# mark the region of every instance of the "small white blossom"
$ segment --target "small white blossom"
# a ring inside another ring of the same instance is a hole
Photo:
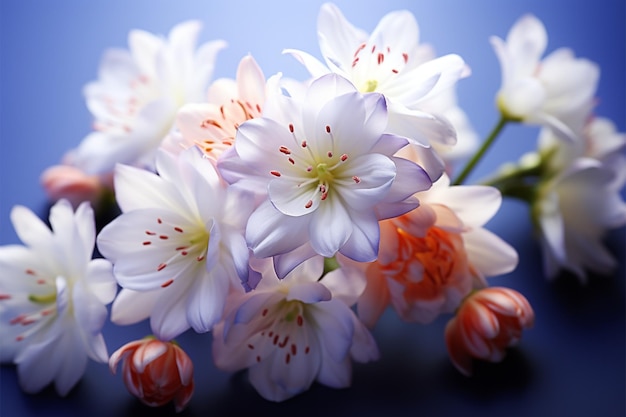
[[[101,174],[113,171],[116,162],[154,169],[155,152],[173,126],[177,110],[186,103],[206,101],[206,89],[214,68],[215,56],[227,44],[219,40],[205,43],[195,50],[196,39],[201,28],[200,21],[187,21],[174,26],[166,39],[141,30],[132,30],[129,35],[129,50],[111,49],[106,52],[101,63],[98,80],[90,83],[84,89],[88,107],[95,119],[94,129],[68,157],[69,162],[89,174]]]
[[[92,259],[95,237],[95,227],[92,209],[87,202],[80,204],[75,213],[67,200],[59,200],[50,211],[51,230],[33,213],[25,207],[17,206],[12,210],[11,219],[18,235],[25,245],[7,245],[0,248],[0,359],[4,362],[14,362],[17,366],[19,381],[23,390],[30,393],[38,392],[53,381],[59,395],[66,395],[84,373],[88,358],[103,363],[108,362],[108,353],[101,330],[107,316],[106,306],[114,299],[117,289],[110,263],[103,259]]]
[[[113,305],[112,320],[118,324],[130,324],[150,317],[153,332],[162,340],[170,340],[191,327],[198,332],[207,332],[221,317],[226,296],[232,287],[243,290],[240,280],[248,277],[248,249],[243,235],[245,224],[252,209],[251,196],[227,187],[198,148],[192,147],[175,156],[162,150],[157,156],[157,170],[159,175],[129,166],[117,165],[115,177],[116,196],[123,214],[104,227],[98,237],[98,248],[104,256],[113,262],[115,278],[123,288]]]
[[[363,286],[341,274],[330,274],[318,281],[323,269],[323,258],[315,257],[303,263],[282,280],[278,279],[269,260],[262,260],[259,268],[263,277],[254,290],[244,294],[233,293],[229,299],[229,310],[224,320],[215,327],[213,341],[213,355],[217,368],[232,371],[248,368],[250,381],[262,397],[274,401],[283,401],[308,389],[314,381],[335,388],[345,388],[351,384],[351,361],[366,362],[377,359],[379,355],[377,346],[372,336],[350,308]]]
[[[502,74],[502,84],[497,96],[498,106],[505,117],[527,123],[548,126],[560,137],[575,140],[580,137],[585,120],[592,107],[600,71],[596,64],[586,59],[576,58],[571,50],[566,48],[557,49],[542,59],[547,46],[547,32],[541,21],[532,15],[525,15],[516,22],[509,32],[505,41],[495,36],[490,39],[500,63]]]

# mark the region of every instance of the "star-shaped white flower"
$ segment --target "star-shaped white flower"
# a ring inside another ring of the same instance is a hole
[[[53,381],[59,395],[66,395],[84,373],[88,358],[104,363],[108,362],[108,353],[101,330],[107,316],[106,304],[110,303],[115,296],[117,288],[110,263],[103,259],[92,259],[95,237],[94,213],[88,203],[81,203],[74,214],[71,204],[66,200],[59,200],[51,209],[49,218],[52,231],[33,213],[25,207],[15,206],[11,213],[11,219],[18,235],[25,246],[11,245],[0,247],[0,359],[4,362],[14,362],[17,366],[19,381],[23,390],[30,393],[38,392]]]
[[[186,103],[206,101],[206,89],[214,68],[215,56],[227,44],[220,40],[208,42],[195,49],[196,40],[201,27],[199,21],[187,21],[174,26],[166,39],[141,30],[132,30],[129,35],[129,50],[111,49],[106,52],[101,63],[98,80],[90,83],[84,89],[88,108],[95,118],[94,129],[68,157],[69,162],[89,174],[98,174],[112,172],[117,162],[154,169],[155,151],[172,128],[178,109]]]
[[[495,36],[490,39],[500,63],[502,72],[502,84],[497,96],[498,106],[505,117],[527,123],[547,126],[554,130],[560,137],[575,141],[582,133],[582,127],[592,106],[599,76],[599,69],[596,64],[586,59],[576,58],[571,50],[566,48],[557,49],[542,59],[547,46],[547,32],[541,21],[532,15],[525,15],[516,22],[510,30],[505,41]]]
[[[306,52],[293,49],[284,50],[304,64],[314,78],[330,72],[336,73],[349,80],[363,93],[373,92],[382,93],[386,97],[389,113],[388,131],[411,139],[424,160],[429,161],[424,165],[432,180],[436,180],[443,172],[443,163],[430,147],[432,142],[453,146],[456,142],[455,131],[448,121],[427,112],[424,106],[427,101],[453,86],[460,78],[470,73],[461,57],[451,54],[431,60],[428,50],[419,45],[419,29],[414,16],[407,10],[390,12],[382,18],[371,34],[355,27],[345,18],[338,7],[331,3],[326,3],[321,7],[317,22],[319,44],[325,64]]]
[[[253,171],[253,175],[242,178],[237,185],[267,195],[266,199],[251,215],[246,232],[247,241],[256,256],[265,257],[284,254],[305,245],[310,245],[309,255],[318,254],[331,258],[338,251],[357,261],[371,261],[377,257],[379,236],[378,219],[400,215],[416,206],[418,202],[410,197],[414,192],[428,188],[432,184],[423,169],[414,163],[393,156],[395,152],[407,144],[407,139],[384,133],[387,120],[386,103],[381,95],[363,95],[355,91],[352,83],[334,74],[329,74],[314,81],[310,86],[303,102],[284,96],[274,98],[279,102],[269,115],[248,121],[240,126],[235,143],[236,157]]]
[[[308,389],[314,381],[335,388],[345,388],[351,384],[351,361],[366,362],[377,359],[379,354],[373,337],[350,308],[363,287],[341,275],[330,274],[318,281],[323,269],[323,258],[315,257],[303,263],[282,280],[278,279],[268,259],[255,266],[263,276],[256,289],[244,294],[234,294],[229,297],[229,311],[222,322],[215,327],[213,341],[213,355],[217,368],[232,371],[249,368],[249,380],[262,397],[274,401],[283,401]]]
[[[194,147],[175,155],[162,151],[157,156],[157,170],[159,175],[130,166],[118,165],[115,178],[116,197],[123,214],[104,227],[98,237],[98,247],[102,254],[113,262],[115,278],[123,288],[113,305],[112,320],[118,324],[130,324],[150,317],[153,332],[162,340],[170,340],[191,327],[198,332],[207,332],[221,317],[226,296],[231,288],[243,289],[239,280],[248,277],[248,250],[244,237],[244,228],[253,205],[250,195],[228,188],[218,175],[210,161],[204,157],[199,149]]]

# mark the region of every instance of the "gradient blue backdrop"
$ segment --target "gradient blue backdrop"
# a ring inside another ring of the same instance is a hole
[[[338,391],[315,385],[311,391],[279,406],[262,400],[247,383],[243,373],[232,375],[216,370],[211,362],[210,335],[185,334],[178,339],[195,362],[197,391],[184,415],[239,415],[250,412],[265,415],[390,415],[625,416],[625,359],[624,228],[610,233],[606,242],[621,263],[614,277],[595,277],[589,286],[581,286],[569,275],[549,284],[541,275],[539,250],[532,238],[526,206],[514,201],[507,201],[488,227],[515,246],[520,254],[520,265],[513,273],[491,280],[492,284],[516,288],[527,296],[536,310],[537,324],[500,366],[482,365],[473,379],[462,378],[449,364],[443,340],[444,319],[427,326],[403,324],[389,311],[374,331],[383,356],[377,363],[355,366],[352,389]],[[89,132],[91,121],[82,96],[82,86],[96,78],[100,57],[106,47],[126,47],[127,32],[134,27],[165,35],[174,24],[192,18],[205,22],[200,41],[220,38],[229,42],[229,48],[219,54],[214,77],[233,77],[240,58],[251,52],[267,76],[279,71],[299,79],[308,75],[291,57],[280,55],[283,48],[299,48],[319,56],[316,35],[316,19],[321,1],[257,1],[41,0],[0,0],[0,244],[18,243],[8,217],[12,206],[22,204],[46,217],[47,202],[38,182],[41,171],[57,162]],[[582,1],[416,0],[336,1],[352,24],[371,31],[385,12],[405,8],[413,11],[419,23],[422,41],[432,43],[440,54],[459,53],[473,69],[473,75],[459,84],[459,102],[483,138],[498,118],[492,99],[500,84],[500,68],[488,42],[489,35],[504,37],[512,24],[523,14],[530,11],[543,20],[549,32],[549,51],[565,45],[602,66],[597,113],[613,120],[621,131],[626,130],[625,94],[626,90],[626,6],[624,0]],[[173,408],[150,409],[141,405],[125,391],[120,376],[112,376],[105,365],[90,363],[82,382],[64,399],[59,399],[51,388],[36,396],[20,393],[13,366],[1,366],[0,413],[1,417],[41,415],[83,416],[168,415]],[[534,147],[537,129],[510,125],[469,181],[476,180]],[[146,325],[119,327],[106,324],[105,335],[110,351],[148,332]]]

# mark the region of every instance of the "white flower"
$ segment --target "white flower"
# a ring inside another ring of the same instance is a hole
[[[374,325],[388,304],[390,304],[404,321],[426,323],[431,322],[441,314],[453,312],[472,289],[487,286],[485,278],[510,272],[517,266],[518,258],[516,250],[483,226],[498,212],[502,197],[496,188],[484,186],[450,186],[448,177],[444,174],[430,189],[416,194],[420,201],[420,207],[399,217],[382,221],[380,250],[378,260],[361,268],[367,277],[367,287],[358,302],[359,317],[369,326]]]
[[[597,160],[589,158],[578,158],[559,174],[540,183],[535,201],[533,203],[533,217],[539,229],[544,258],[544,273],[549,278],[555,278],[561,269],[571,271],[584,283],[587,279],[585,270],[606,274],[610,273],[616,266],[616,261],[610,252],[603,246],[602,241],[607,230],[623,226],[626,222],[626,205],[619,194],[623,183],[616,187],[615,172]],[[622,166],[622,172],[626,167]]]
[[[237,72],[236,80],[221,78],[211,84],[208,95],[208,103],[190,103],[185,105],[180,109],[176,118],[176,125],[179,131],[173,132],[167,137],[162,146],[173,152],[177,152],[195,145],[199,146],[210,159],[216,160],[228,149],[233,145],[238,126],[247,120],[260,116],[265,102],[266,91],[265,76],[252,56],[248,55],[241,60]]]
[[[195,146],[175,156],[162,151],[157,154],[157,170],[159,175],[130,166],[118,165],[115,174],[116,197],[123,214],[104,227],[98,237],[98,247],[102,254],[113,262],[115,278],[123,288],[113,305],[112,320],[118,324],[130,324],[150,317],[153,332],[162,340],[170,340],[191,327],[198,332],[208,331],[221,317],[226,296],[231,287],[243,290],[239,280],[248,276],[248,250],[243,236],[245,224],[253,205],[248,196],[227,187],[210,163]]]
[[[424,165],[432,180],[436,180],[443,171],[443,165],[430,147],[431,141],[453,146],[457,141],[454,130],[448,121],[425,112],[423,106],[426,101],[454,85],[460,78],[469,74],[464,62],[458,55],[451,54],[433,60],[426,56],[431,52],[419,45],[418,27],[413,15],[407,11],[394,11],[384,16],[370,35],[353,26],[334,4],[326,3],[321,7],[318,19],[318,36],[320,47],[326,66],[308,53],[292,49],[285,50],[304,64],[314,78],[330,72],[334,72],[349,80],[363,93],[378,92],[385,96],[389,111],[389,132],[410,138],[423,154],[422,158],[430,161]]]
[[[532,15],[525,15],[516,22],[509,32],[505,41],[495,36],[490,39],[500,62],[502,73],[502,84],[497,96],[498,105],[503,115],[510,119],[532,124],[540,124],[550,127],[561,137],[573,140],[580,136],[582,127],[587,116],[592,107],[600,71],[596,64],[586,59],[576,58],[570,49],[560,48],[541,59],[547,45],[547,34],[542,22]]]
[[[548,169],[552,172],[565,170],[575,159],[583,157],[596,159],[615,174],[614,184],[616,189],[620,189],[626,180],[626,133],[618,132],[615,125],[611,120],[600,117],[593,117],[585,124],[582,137],[574,142],[561,141],[550,129],[542,129],[538,142],[538,147],[541,154],[547,158]]]
[[[331,274],[318,281],[323,269],[323,258],[315,257],[302,264],[283,280],[277,278],[269,261],[263,262],[262,278],[256,289],[244,294],[233,294],[229,299],[229,311],[222,322],[215,327],[213,341],[213,355],[217,367],[223,370],[232,371],[249,368],[249,380],[262,397],[273,401],[283,401],[308,389],[314,381],[335,388],[344,388],[351,384],[351,361],[366,362],[377,359],[379,354],[374,339],[349,307],[355,300],[362,288],[358,282],[352,282],[340,274]]]
[[[195,50],[196,39],[201,27],[200,21],[188,21],[177,25],[171,30],[167,40],[141,30],[130,31],[128,43],[130,50],[112,49],[107,51],[101,63],[98,80],[88,84],[84,91],[89,109],[95,119],[95,131],[89,134],[73,152],[70,162],[90,174],[112,172],[116,163],[130,164],[153,169],[155,151],[172,128],[177,111],[184,103],[205,101],[208,80],[212,74],[216,53],[226,45],[223,41],[207,42]]]
[[[27,208],[18,205],[12,209],[11,218],[17,234],[25,245],[7,245],[0,248],[0,359],[4,362],[13,361],[17,366],[19,381],[23,390],[30,393],[38,392],[53,381],[59,395],[66,395],[84,373],[88,358],[104,363],[108,362],[108,353],[101,330],[107,315],[106,305],[112,301],[117,290],[110,263],[103,259],[92,259],[95,237],[95,228],[93,212],[88,203],[82,203],[74,213],[68,200],[60,200],[51,209],[49,218],[52,231]]]
[[[253,212],[247,225],[246,238],[255,255],[261,257],[284,254],[309,243],[312,250],[308,255],[319,254],[330,258],[338,251],[351,258],[360,261],[375,260],[378,250],[378,219],[396,216],[415,207],[418,203],[411,196],[415,191],[427,189],[431,184],[427,175],[417,164],[391,156],[409,142],[404,138],[384,133],[387,119],[385,100],[381,95],[362,95],[346,80],[334,74],[329,74],[318,79],[310,85],[304,103],[282,96],[281,115],[277,110],[271,119],[265,115],[242,124],[237,133],[235,149],[238,156],[255,174],[240,181],[241,186],[267,194],[267,199]]]
[[[542,171],[536,195],[532,202],[534,220],[539,228],[544,258],[544,272],[548,278],[554,278],[561,269],[569,270],[578,276],[581,281],[586,282],[585,270],[605,274],[611,272],[616,265],[615,260],[603,245],[602,240],[607,230],[623,226],[626,222],[626,205],[620,192],[626,182],[626,134],[617,131],[615,126],[609,119],[594,117],[587,122],[581,138],[574,142],[559,140],[550,129],[542,129],[539,139],[539,152]]]

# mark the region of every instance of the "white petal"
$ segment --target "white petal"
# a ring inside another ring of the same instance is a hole
[[[395,50],[407,52],[413,51],[418,47],[419,37],[419,31],[417,23],[413,14],[406,10],[398,10],[386,14],[381,19],[372,33],[369,38],[371,43],[376,44],[379,48],[388,45],[392,45]]]
[[[316,58],[306,52],[294,49],[284,49],[282,52],[285,54],[289,54],[291,55],[302,64],[303,64],[312,76],[314,78],[318,78],[324,75],[329,73],[330,71],[323,63]]]
[[[84,349],[91,359],[105,364],[108,360],[108,356],[106,346],[102,337],[101,331],[108,314],[106,307],[101,303],[97,297],[86,288],[83,282],[79,281],[73,287],[73,306],[75,313],[74,315],[78,326],[83,336]]]
[[[487,223],[496,213],[500,207],[502,199],[501,194],[498,189],[492,187],[475,185],[476,186],[455,186],[449,188],[439,195],[437,201],[452,210],[462,221],[465,225],[473,227],[480,227]],[[436,201],[429,200],[432,204]]]
[[[396,166],[390,158],[380,154],[365,154],[353,159],[348,159],[342,168],[341,173],[341,179],[335,179],[336,191],[331,188],[330,193],[337,192],[350,208],[356,210],[363,210],[371,207],[384,199],[389,191],[396,176]],[[416,172],[422,171],[416,166]],[[329,198],[335,198],[335,195],[329,195]],[[404,178],[403,181],[409,181],[409,178]],[[409,193],[406,197],[413,193]]]
[[[338,362],[331,360],[329,356],[323,354],[323,360],[317,377],[317,381],[322,384],[337,389],[346,388],[351,385],[352,377],[352,365],[350,357],[346,357],[342,361]]]
[[[433,185],[428,172],[414,162],[403,158],[393,157],[392,160],[396,167],[396,177],[389,191],[385,197],[385,202],[399,202],[404,200],[416,193],[429,189]]]
[[[565,233],[563,219],[558,209],[558,195],[554,192],[545,197],[544,201],[541,203],[539,219],[538,219],[543,235],[557,260],[561,263],[565,262],[567,255],[565,251]]]
[[[498,103],[503,112],[508,116],[525,120],[539,112],[546,99],[546,92],[540,81],[535,78],[527,77],[518,79],[504,87],[500,92],[498,96]]]
[[[531,75],[535,69],[547,45],[547,33],[542,22],[533,15],[528,14],[521,17],[513,26],[507,35],[506,44],[515,66],[514,70],[518,77]]]
[[[324,286],[329,289],[332,294],[332,298],[340,300],[349,306],[353,305],[361,295],[365,289],[366,285],[365,277],[361,271],[354,268],[341,267],[326,274],[321,281]]]
[[[305,243],[308,238],[308,219],[302,219],[298,217],[292,217],[283,215],[272,205],[270,201],[265,201],[251,215],[246,228],[246,239],[250,247],[254,252],[255,256],[260,257],[265,257],[285,253],[298,247]]]
[[[276,179],[269,182],[268,189],[268,195],[272,203],[276,209],[286,216],[295,217],[302,216],[314,212],[320,204],[320,194],[317,189],[317,186],[302,186],[302,181],[299,177],[292,179]]]
[[[494,276],[504,274],[510,272],[517,266],[518,260],[518,256],[515,249],[496,235],[485,229],[478,228],[463,234],[464,241],[470,264],[485,276]]]
[[[326,110],[326,115],[321,119],[325,122],[319,122],[314,125],[306,123],[312,122],[316,122],[317,115],[326,107],[333,106],[333,101],[337,98],[345,96],[342,100],[353,103],[357,106],[354,110],[356,114],[352,117],[360,118],[362,125],[364,109],[363,108],[362,96],[358,93],[356,87],[347,79],[335,73],[329,73],[314,80],[306,91],[303,108],[303,120],[305,132],[311,137],[314,132],[325,133],[325,125],[333,121],[338,121],[348,114],[334,114],[332,109]]]
[[[354,325],[354,333],[352,346],[350,352],[352,357],[355,361],[363,363],[379,359],[380,354],[377,345],[373,336],[367,328],[355,317],[353,317]]]
[[[339,250],[342,255],[359,262],[370,262],[376,259],[379,250],[380,232],[377,216],[374,212],[360,211],[351,212],[351,217],[353,224],[352,232],[349,238],[343,246]]]
[[[263,104],[265,101],[265,77],[260,67],[251,55],[248,55],[240,61],[237,71],[237,87],[240,94],[240,98],[245,100],[252,104]]]
[[[16,232],[21,241],[28,246],[37,247],[51,238],[51,230],[29,209],[23,206],[18,205],[13,207],[10,217]]]
[[[320,107],[311,107],[307,101],[305,109],[310,111],[302,116],[305,117],[310,116],[304,122],[308,120],[315,121],[309,136],[316,135],[315,147],[320,154],[324,154],[329,150],[338,153],[344,153],[353,157],[369,152],[380,140],[387,123],[387,109],[384,97],[378,94],[372,95],[376,100],[365,100],[361,94],[354,92],[332,98]],[[334,87],[334,84],[321,82],[334,77],[341,80],[338,76],[332,74],[323,77],[312,84],[307,95],[307,100],[321,100],[320,98],[314,97],[316,92],[327,84],[331,84],[330,88]],[[345,108],[350,108],[351,112],[344,112]],[[366,102],[370,108],[365,108]]]
[[[312,248],[319,254],[326,257],[332,257],[346,242],[349,238],[353,229],[353,225],[348,212],[338,197],[329,196],[318,208],[312,215],[309,227],[310,241]],[[293,229],[290,233],[294,233]]]
[[[297,300],[309,304],[317,303],[321,301],[327,301],[331,299],[332,295],[328,288],[322,284],[317,282],[309,282],[291,286],[285,299],[288,301]]]
[[[251,367],[248,372],[249,378],[252,385],[263,398],[270,401],[279,402],[286,400],[308,388],[308,386],[304,387],[297,387],[299,390],[294,387],[289,391],[271,378],[272,371],[276,372],[276,368],[273,357],[271,359],[267,359]]]
[[[171,340],[190,328],[190,324],[187,319],[187,315],[189,290],[187,283],[180,281],[176,281],[161,293],[155,309],[151,313],[150,321],[152,330],[159,339],[165,341]]]
[[[317,22],[318,33],[318,37],[322,54],[326,60],[334,63],[345,70],[349,67],[357,47],[368,38],[367,33],[353,26],[344,16],[338,7],[331,3],[325,3],[320,9]]]
[[[301,246],[289,252],[282,254],[273,256],[276,275],[281,279],[285,278],[292,270],[303,262],[317,254],[313,249],[309,243],[306,243]]]
[[[431,141],[445,145],[455,145],[457,141],[455,129],[446,119],[430,114],[420,110],[409,109],[405,106],[395,102],[390,102],[388,105],[389,114],[388,123],[388,132],[405,137],[425,147],[430,146]]]
[[[112,322],[119,325],[127,325],[136,323],[149,317],[159,300],[160,294],[163,289],[159,288],[151,291],[140,292],[127,289],[122,289],[117,296],[112,304],[111,317]]]
[[[89,287],[91,292],[95,295],[102,304],[108,304],[113,301],[117,292],[117,284],[112,271],[112,264],[108,261],[104,259],[93,259],[87,266],[87,270],[85,278],[86,283]]]
[[[327,302],[314,305],[310,307],[315,322],[317,327],[320,331],[319,335],[323,344],[331,359],[336,362],[341,362],[349,353],[354,332],[354,323],[352,319],[353,312],[344,304],[338,300],[331,300]]]
[[[149,32],[135,29],[130,31],[128,37],[128,44],[134,62],[140,71],[141,72],[149,76],[155,76],[154,67],[155,60],[158,50],[163,44],[163,40]]]
[[[193,72],[193,77],[187,81],[187,100],[190,102],[197,102],[205,99],[205,92],[206,86],[213,73],[215,65],[217,53],[227,46],[227,42],[220,40],[213,40],[200,45],[195,54],[194,60],[191,69]]]
[[[165,181],[159,176],[147,171],[124,165],[117,165],[115,172],[115,183],[116,199],[122,211],[127,212],[134,210],[148,208],[170,208],[178,212],[184,212],[183,206],[176,202],[181,200],[181,196],[175,185]]]
[[[191,289],[187,304],[187,320],[192,328],[197,332],[201,333],[209,331],[222,317],[224,306],[230,283],[228,275],[224,273],[223,269],[218,266],[211,271],[211,273],[203,277],[198,277],[195,284]]]

